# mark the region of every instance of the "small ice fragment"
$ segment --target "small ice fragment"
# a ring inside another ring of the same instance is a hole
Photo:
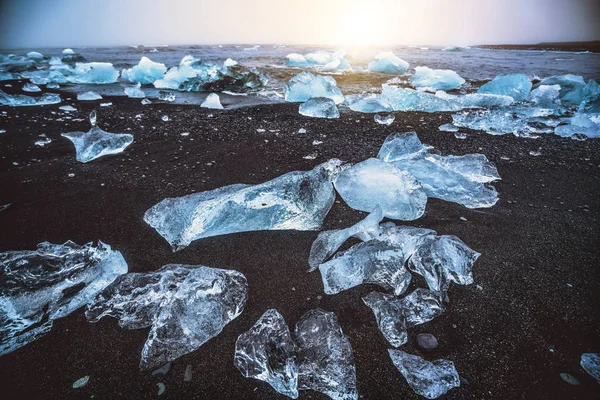
[[[48,144],[52,142],[53,141],[49,138],[45,138],[40,140],[39,140],[34,143],[36,146],[43,147]]]
[[[257,133],[262,133],[266,132],[266,130],[262,128],[259,128],[257,129],[256,130]]]
[[[541,156],[541,152],[539,151],[531,151],[528,153],[532,156]]]
[[[452,361],[446,360],[436,360],[432,362],[427,361],[419,356],[410,354],[399,350],[390,349],[389,354],[394,364],[404,377],[413,390],[418,394],[423,396],[428,399],[434,399],[439,397],[446,393],[451,389],[460,386],[460,378]]]
[[[141,101],[142,106],[143,105],[148,105],[153,103],[149,100],[150,99],[145,98]]]
[[[77,95],[77,99],[81,101],[90,101],[103,99],[101,95],[97,93],[92,91],[89,91],[84,93],[80,93]]]
[[[459,130],[459,128],[455,126],[451,123],[447,123],[442,125],[438,128],[440,131],[447,132],[458,132]]]
[[[340,115],[335,103],[334,100],[328,98],[322,97],[313,97],[308,100],[304,103],[299,106],[299,113],[304,116],[320,118],[329,118],[327,119],[339,118]]]
[[[11,203],[8,204],[0,205],[0,212],[3,211],[7,210],[11,205]]]
[[[456,132],[454,135],[456,139],[466,139],[468,137],[466,133],[460,132]]]
[[[190,135],[190,132],[184,132],[180,134],[181,136],[186,137]]]
[[[141,86],[139,83],[135,86],[131,86],[127,87],[124,89],[124,93],[130,98],[145,98],[145,94],[143,90],[141,90]]]
[[[45,93],[41,96],[37,97],[33,97],[25,95],[18,94],[12,95],[7,94],[0,89],[0,104],[14,107],[21,106],[34,106],[52,104],[60,103],[61,99],[59,94],[51,93]]]
[[[585,371],[600,383],[600,354],[596,353],[584,353],[581,357],[580,365],[582,366]]]
[[[304,128],[300,128],[298,131],[299,134],[302,134],[306,133],[306,129]]]
[[[192,379],[193,375],[193,371],[192,366],[188,364],[185,370],[184,375],[184,381],[186,382],[190,382]]]
[[[465,217],[461,216],[460,218],[459,216],[459,220],[463,221],[464,222],[468,221],[467,220]]]
[[[169,121],[169,117],[167,115],[163,115],[161,118],[161,120],[165,122]]]
[[[46,85],[47,90],[48,89],[60,89],[60,85],[59,84],[54,82],[51,82]]]
[[[166,388],[164,383],[160,382],[161,383],[157,383],[158,390],[157,395],[159,396],[163,394],[165,392]]]
[[[102,107],[105,107],[112,106],[113,103],[111,102],[108,102],[104,103],[100,103],[101,108]]]
[[[415,67],[415,74],[410,79],[412,85],[416,88],[422,88],[431,91],[443,90],[444,91],[458,89],[465,83],[465,80],[454,71],[450,70],[436,70],[426,67]]]
[[[90,377],[89,376],[85,376],[77,380],[72,384],[72,388],[77,389],[77,388],[81,388],[87,385],[89,381]]]
[[[153,371],[152,374],[153,376],[159,374],[166,374],[170,371],[172,362],[170,362]]]
[[[366,113],[381,112],[391,112],[392,108],[390,104],[386,98],[380,95],[372,94],[357,94],[345,96],[345,103],[350,109],[354,111]]]
[[[0,129],[0,134],[2,134],[6,133],[6,130],[4,129]]]
[[[570,374],[566,373],[560,373],[560,377],[566,382],[572,385],[580,385],[580,381]]]
[[[142,57],[137,65],[127,70],[122,70],[121,75],[121,79],[133,82],[137,82],[143,84],[151,84],[158,79],[162,79],[167,69],[165,65],[161,63],[157,63],[152,61],[146,57]]]
[[[379,53],[369,62],[368,67],[369,70],[383,73],[392,74],[400,74],[405,73],[409,66],[409,63],[397,57],[392,51],[388,51]]]
[[[204,108],[215,109],[224,109],[224,108],[221,103],[220,100],[219,96],[215,93],[210,93],[202,103],[200,107]]]
[[[314,75],[308,72],[302,72],[291,79],[286,85],[284,89],[285,100],[288,102],[304,102],[315,97],[324,97],[332,100],[337,104],[344,102],[344,97],[334,78],[329,76]]]
[[[172,102],[175,101],[176,97],[175,93],[174,92],[166,91],[162,91],[162,90],[158,92],[158,99],[162,101]]]
[[[303,159],[309,160],[313,160],[317,158],[317,153],[311,153],[311,154],[304,156]]]
[[[27,82],[22,88],[23,91],[28,92],[41,92],[41,89],[37,85]]]
[[[312,145],[314,146],[319,145],[323,143],[323,141],[317,140],[313,140]]]
[[[67,48],[62,51],[63,56],[64,55],[72,55],[76,54],[71,48]]]
[[[528,77],[524,74],[516,74],[502,74],[497,76],[491,81],[480,87],[477,93],[501,95],[511,96],[516,101],[522,101],[527,98],[532,87],[532,84]]]
[[[385,125],[389,126],[390,125],[394,122],[395,118],[394,114],[384,115],[386,116],[377,114],[374,117],[374,119],[377,123],[381,125]]]
[[[223,65],[226,67],[230,67],[234,66],[238,64],[238,62],[230,58],[228,58],[224,61]]]
[[[60,106],[59,109],[64,111],[69,112],[77,111],[77,109],[70,105],[66,105],[64,106]]]

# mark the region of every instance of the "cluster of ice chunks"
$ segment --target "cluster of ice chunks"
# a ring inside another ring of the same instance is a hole
[[[152,62],[148,57],[142,57],[137,65],[129,69],[123,69],[121,73],[121,79],[126,81],[139,83],[142,84],[153,84],[157,79],[162,79],[167,69],[165,65],[161,63]]]
[[[356,386],[356,373],[352,348],[348,339],[342,330],[334,313],[316,309],[308,311],[299,319],[292,336],[284,319],[277,310],[271,309],[266,311],[250,330],[239,336],[235,348],[235,365],[245,377],[253,378],[267,382],[278,392],[294,399],[298,398],[298,390],[316,390],[336,400],[354,400],[359,398]]]
[[[405,73],[408,69],[409,63],[403,60],[398,57],[391,51],[378,53],[369,63],[367,68],[372,71],[390,74],[400,74]]]
[[[121,327],[129,329],[151,328],[141,354],[140,369],[151,369],[165,364],[195,350],[210,339],[218,335],[226,325],[240,315],[245,305],[248,294],[248,288],[245,276],[237,271],[212,268],[196,265],[169,264],[154,272],[144,273],[130,273],[120,277],[97,296],[94,303],[88,306],[86,317],[92,323],[105,316],[117,318]]]
[[[78,162],[86,163],[103,156],[107,155],[120,153],[132,143],[134,138],[132,134],[118,134],[106,132],[96,126],[96,113],[94,110],[90,115],[90,122],[92,126],[89,132],[68,132],[60,135],[70,140],[74,145],[76,152],[76,158]]]
[[[286,101],[291,102],[304,102],[315,97],[321,97],[328,98],[339,104],[345,100],[341,90],[337,87],[337,83],[334,78],[330,76],[314,75],[308,72],[302,72],[291,79],[286,85],[284,89],[284,96]]]
[[[288,173],[265,183],[255,185],[235,184],[204,192],[200,192],[177,198],[168,198],[155,205],[145,213],[144,220],[169,242],[174,251],[186,247],[193,241],[201,238],[238,232],[262,230],[318,230],[334,201],[335,193],[332,183],[332,177],[338,172],[341,162],[336,158],[307,171],[297,171]]]
[[[35,106],[52,104],[56,104],[61,102],[60,95],[52,93],[45,93],[38,97],[34,97],[20,94],[10,95],[1,90],[0,91],[0,104],[14,107],[21,106]]]
[[[407,88],[403,88],[385,84],[382,87],[381,96],[385,98],[391,106],[394,111],[413,111],[432,112],[455,111],[461,109],[458,105],[445,99],[435,95]]]
[[[345,50],[339,50],[334,52],[321,51],[312,52],[305,55],[294,53],[289,54],[286,56],[287,60],[285,64],[286,66],[306,68],[314,68],[320,71],[345,71],[351,69],[351,64],[345,57]]]
[[[333,99],[322,97],[314,97],[309,99],[303,103],[299,107],[299,114],[310,117],[323,118],[333,119],[334,118],[339,118],[340,114],[335,103]]]
[[[54,320],[68,315],[78,308],[91,302],[96,295],[119,276],[127,272],[128,267],[120,252],[112,250],[110,246],[100,242],[95,246],[91,243],[80,246],[69,241],[61,245],[44,242],[39,244],[37,250],[27,251],[9,251],[0,253],[0,356],[9,353],[39,338],[51,330]]]
[[[487,94],[503,95],[512,97],[516,101],[522,101],[527,98],[532,87],[532,83],[526,75],[522,74],[504,74],[496,76],[492,81],[485,84],[479,88],[478,93]]]
[[[442,90],[444,91],[458,89],[465,83],[465,80],[454,71],[450,70],[437,70],[426,67],[415,67],[415,74],[410,79],[411,84],[416,88],[420,88],[425,90],[434,91]]]

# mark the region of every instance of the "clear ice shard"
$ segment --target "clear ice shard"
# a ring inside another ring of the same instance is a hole
[[[235,348],[234,364],[244,377],[257,379],[268,383],[278,392],[296,400],[298,396],[298,381],[297,350],[285,320],[276,309],[269,309],[259,319],[250,330],[240,335],[236,341]]]
[[[66,80],[71,83],[86,84],[108,84],[117,82],[120,73],[115,69],[111,63],[97,62],[92,62],[90,63],[77,63],[74,69],[70,69],[65,70]]]
[[[144,221],[157,230],[170,244],[174,251],[188,246],[192,241],[202,238],[239,232],[263,230],[318,230],[334,201],[335,193],[331,180],[338,171],[341,162],[335,158],[308,171],[297,171],[288,173],[265,183],[255,185],[235,184],[204,192],[200,192],[177,198],[167,198],[145,212]]]
[[[536,125],[546,125],[552,122],[544,118],[553,114],[554,111],[546,108],[532,107],[510,106],[512,107],[486,110],[476,110],[458,113],[453,115],[453,125],[460,127],[484,131],[489,134],[496,135],[502,135],[511,133],[516,136],[529,137],[533,134],[538,133],[551,133],[553,129],[545,129],[540,132],[540,128]]]
[[[314,75],[308,72],[302,72],[291,79],[286,85],[284,89],[284,96],[286,101],[291,102],[304,102],[314,97],[323,97],[331,99],[337,104],[344,102],[344,97],[334,78],[329,76]]]
[[[172,102],[175,101],[176,97],[175,93],[168,91],[162,91],[162,90],[158,92],[158,99],[162,101]]]
[[[410,132],[396,133],[387,137],[379,151],[377,158],[386,162],[392,162],[404,159],[408,157],[413,157],[426,151],[427,149],[422,143],[415,132]]]
[[[247,300],[248,288],[245,276],[237,271],[212,268],[198,265],[169,264],[154,272],[144,273],[130,273],[122,276],[100,293],[86,311],[86,318],[93,323],[105,316],[117,318],[122,328],[135,329],[150,327],[150,331],[141,354],[140,369],[151,369],[159,367],[197,349],[206,342],[220,333],[226,325],[240,315]]]
[[[345,104],[352,110],[358,112],[370,113],[381,112],[391,112],[392,108],[387,99],[380,95],[372,94],[357,94],[346,96],[345,100]]]
[[[446,393],[451,389],[460,386],[460,377],[452,361],[440,359],[430,362],[423,359],[422,357],[404,352],[400,350],[390,349],[389,354],[394,364],[407,381],[411,388],[418,394],[428,399],[434,399],[439,397]]]
[[[581,357],[580,365],[582,366],[585,371],[600,383],[600,354],[596,353],[584,353]]]
[[[61,245],[44,242],[39,244],[37,250],[27,251],[9,251],[0,253],[0,356],[9,353],[39,338],[51,330],[54,320],[68,315],[78,308],[91,302],[96,294],[107,286],[120,275],[127,272],[127,265],[120,252],[112,250],[110,246],[98,241],[97,247],[90,243],[81,246],[69,241]]]
[[[427,196],[420,183],[410,174],[390,164],[375,158],[371,158],[356,164],[339,173],[334,181],[335,188],[347,204],[354,209],[364,211],[372,211],[378,204],[381,208],[384,216],[394,219],[407,220],[417,219],[423,215],[427,200]]]
[[[41,105],[56,104],[61,102],[60,95],[52,93],[46,93],[38,97],[34,97],[23,95],[18,94],[12,95],[7,94],[0,89],[0,104],[14,107],[21,106],[36,106]]]
[[[538,107],[549,108],[554,108],[559,107],[561,103],[559,98],[560,92],[560,85],[554,84],[556,85],[540,85],[530,92],[528,100]]]
[[[103,99],[101,95],[97,93],[92,91],[91,91],[86,92],[77,94],[77,99],[81,101],[90,101]]]
[[[476,93],[472,93],[460,96],[447,94],[446,92],[442,91],[436,92],[436,96],[449,102],[460,109],[469,108],[481,108],[504,107],[511,105],[514,101],[513,97],[502,95]]]
[[[395,116],[393,114],[385,115],[376,114],[374,117],[375,122],[376,122],[381,125],[385,125],[387,126],[391,125],[394,121],[395,120]]]
[[[551,76],[544,79],[539,83],[539,86],[544,85],[559,85],[560,87],[559,98],[562,104],[569,105],[579,105],[583,99],[582,98],[582,92],[586,84],[583,77],[569,74],[561,75]]]
[[[510,96],[516,101],[522,101],[527,98],[532,87],[532,84],[528,77],[524,74],[513,73],[515,74],[502,74],[497,76],[491,81],[485,84],[479,88],[478,93],[485,94],[490,94]]]
[[[403,88],[384,84],[382,87],[382,96],[388,101],[394,111],[413,111],[432,112],[455,111],[459,110],[460,106],[435,95],[407,88]]]
[[[141,90],[141,85],[138,83],[137,85],[133,86],[126,87],[123,92],[130,98],[145,98],[145,94],[143,90]]]
[[[136,82],[142,84],[153,84],[157,79],[162,79],[167,69],[165,65],[161,63],[152,62],[148,57],[142,57],[137,65],[127,70],[122,70],[121,75],[121,79],[131,82]]]
[[[407,71],[409,63],[403,60],[398,57],[391,51],[378,53],[369,63],[367,68],[372,71],[390,74],[401,74]]]
[[[22,88],[23,91],[28,92],[41,92],[41,90],[37,85],[27,82]]]
[[[96,113],[94,110],[90,115],[90,122],[92,126],[89,132],[68,132],[60,135],[70,140],[74,144],[76,152],[76,158],[78,162],[86,163],[105,155],[121,153],[133,142],[134,138],[132,134],[118,134],[106,132],[96,126]]]
[[[202,103],[200,107],[204,108],[215,109],[224,109],[224,108],[221,103],[220,100],[219,96],[215,93],[210,93]]]
[[[379,328],[385,338],[392,346],[397,347],[404,345],[408,341],[407,330],[413,327],[430,321],[442,314],[445,308],[441,300],[437,294],[427,289],[417,288],[411,293],[403,298],[399,298],[393,295],[376,292],[372,292],[363,297],[363,302],[373,311]]]
[[[331,99],[323,97],[314,97],[301,104],[299,107],[299,114],[310,117],[319,118],[325,118],[330,119],[339,118],[340,114],[334,101]]]
[[[439,70],[420,66],[415,68],[415,74],[409,79],[414,88],[420,88],[425,90],[434,91],[442,90],[444,91],[458,89],[465,83],[465,80],[454,71],[450,70]]]

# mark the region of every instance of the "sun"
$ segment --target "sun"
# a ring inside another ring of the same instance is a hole
[[[367,1],[362,1],[348,1],[340,11],[340,13],[336,18],[337,22],[334,34],[335,44],[345,45],[366,46],[371,46],[380,44],[386,39],[383,25],[375,7]]]

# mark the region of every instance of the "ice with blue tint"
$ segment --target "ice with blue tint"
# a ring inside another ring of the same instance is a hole
[[[392,108],[387,99],[381,95],[373,94],[355,94],[353,95],[349,95],[345,97],[345,104],[352,110],[358,112],[370,113],[385,112],[391,112]]]
[[[374,158],[370,158],[351,167],[346,169],[338,174],[334,182],[335,187],[342,198],[351,208],[363,211],[370,211],[379,205],[383,211],[383,215],[389,218],[404,220],[415,220],[423,215],[427,201],[427,196],[420,183],[410,174],[389,163]]]
[[[171,89],[178,90],[180,87],[186,80],[194,78],[198,75],[198,72],[189,65],[185,64],[180,64],[180,66],[173,67],[168,70],[165,74],[163,78],[158,79],[154,81],[154,86],[159,89]]]
[[[554,133],[562,137],[570,137],[577,140],[584,140],[588,138],[600,138],[600,114],[586,113],[575,113],[571,118],[563,118],[561,125],[556,126]]]
[[[556,108],[560,106],[561,102],[559,98],[561,86],[554,83],[554,85],[540,85],[531,91],[527,100],[532,103],[537,107],[546,108]]]
[[[415,68],[415,74],[409,79],[413,87],[431,91],[443,90],[444,91],[458,89],[465,83],[465,80],[454,71],[450,70],[433,69],[419,66]]]
[[[403,60],[398,57],[391,51],[378,53],[369,63],[367,68],[372,71],[390,74],[401,74],[407,71],[409,63]]]
[[[527,98],[532,87],[532,84],[528,77],[524,74],[513,73],[515,74],[502,74],[497,76],[491,81],[485,84],[479,88],[478,93],[489,94],[503,95],[512,97],[516,101],[522,101]]]
[[[124,89],[124,93],[130,98],[144,98],[146,97],[144,92],[145,91],[141,90],[141,87],[139,83],[137,85],[133,86],[129,86]]]
[[[600,354],[596,353],[584,353],[581,357],[580,364],[586,372],[600,383]]]
[[[52,104],[60,103],[61,99],[59,94],[50,93],[46,93],[41,96],[37,97],[33,97],[19,94],[11,95],[7,94],[0,89],[0,104],[13,107],[22,106],[36,106]]]
[[[304,116],[319,118],[326,118],[330,119],[339,118],[340,114],[335,103],[333,99],[322,97],[314,97],[309,99],[303,103],[299,107],[299,113]]]
[[[87,91],[89,92],[79,93],[77,95],[77,99],[81,101],[91,101],[103,99],[101,95],[93,91]]]
[[[27,82],[22,88],[23,91],[28,92],[41,92],[41,90],[37,85]]]
[[[285,64],[287,66],[306,68],[314,68],[321,71],[345,71],[351,69],[351,64],[345,57],[345,50],[339,50],[334,52],[322,51],[311,52],[305,55],[294,53],[289,54],[286,56],[287,60]]]
[[[144,56],[140,60],[138,64],[129,69],[123,69],[121,73],[121,79],[131,82],[135,82],[143,84],[152,84],[157,80],[163,78],[167,69],[164,64],[151,61],[150,59]]]
[[[435,293],[427,289],[418,288],[404,298],[400,298],[394,295],[377,292],[372,292],[363,297],[363,302],[373,311],[378,326],[383,335],[392,346],[397,347],[404,345],[408,339],[407,330],[413,327],[430,321],[442,314],[445,308],[439,296]]]
[[[548,128],[552,122],[546,118],[554,114],[554,110],[546,108],[514,106],[509,106],[511,107],[486,110],[477,110],[466,112],[457,113],[452,116],[454,126],[484,131],[489,134],[496,135],[501,135],[511,133],[517,136],[529,137],[536,133],[552,133],[554,129]],[[537,125],[543,125],[539,128]]]
[[[68,83],[89,84],[108,84],[117,82],[119,75],[118,71],[113,66],[111,63],[97,62],[92,62],[88,63],[77,63],[74,69],[65,70],[64,74]],[[60,83],[62,82],[58,81],[56,82]]]
[[[27,57],[36,61],[40,61],[43,60],[44,56],[41,53],[33,51],[28,53],[27,52]]]
[[[157,230],[170,244],[174,251],[188,246],[192,241],[202,238],[239,232],[263,230],[318,230],[334,201],[335,193],[331,180],[339,170],[341,161],[333,159],[308,171],[294,171],[264,183],[255,185],[235,184],[204,192],[196,193],[177,198],[167,198],[149,209],[144,216],[144,221]]]
[[[90,115],[91,129],[87,132],[68,132],[60,135],[72,141],[76,151],[76,158],[78,162],[86,163],[106,155],[121,153],[133,142],[134,137],[130,134],[118,134],[106,132],[96,126],[96,113],[94,110]]]
[[[425,360],[420,356],[407,353],[400,350],[390,349],[389,354],[393,362],[396,367],[404,377],[414,392],[428,399],[435,399],[443,395],[455,387],[460,387],[460,377],[452,361],[442,359],[431,362]]]
[[[239,316],[243,310],[248,296],[248,287],[246,277],[239,271],[212,268],[200,265],[169,264],[154,272],[142,273],[131,273],[121,276],[97,295],[93,304],[89,305],[85,315],[90,322],[96,322],[104,316],[110,316],[118,319],[120,327],[128,329],[151,328],[142,350],[140,365],[140,369],[151,369],[159,367],[195,350],[222,331],[227,324]]]
[[[460,109],[469,108],[481,108],[504,107],[511,105],[514,101],[513,97],[502,95],[472,93],[464,95],[450,95],[443,91],[436,92],[436,96],[445,100]]]
[[[394,114],[384,115],[376,114],[374,117],[374,121],[381,125],[385,125],[387,126],[391,125],[394,121],[395,120],[395,116]]]
[[[416,134],[416,132],[404,132],[402,133],[396,133],[387,137],[379,150],[377,158],[386,162],[392,162],[417,155],[428,150],[422,143]]]
[[[385,98],[389,103],[394,111],[417,111],[428,112],[455,111],[460,110],[459,106],[449,101],[429,93],[422,92],[407,88],[403,88],[385,84],[382,87],[382,92],[381,96]]]
[[[313,97],[323,97],[332,99],[337,104],[344,102],[344,97],[334,78],[330,76],[314,75],[308,72],[302,72],[291,79],[286,85],[284,89],[284,96],[286,101],[291,102],[304,102]]]
[[[600,85],[594,80],[589,80],[586,86],[582,90],[582,101],[579,106],[578,111],[582,113],[600,113]]]
[[[538,85],[560,85],[560,92],[559,97],[563,105],[579,105],[583,99],[582,98],[582,92],[586,84],[583,77],[570,74],[564,75],[557,75],[545,78]]]
[[[210,93],[202,103],[201,103],[200,107],[204,108],[215,109],[224,109],[224,108],[221,103],[220,100],[219,96],[215,93]]]
[[[91,243],[80,246],[70,241],[61,245],[44,242],[39,244],[36,250],[8,251],[0,253],[0,356],[9,353],[39,338],[51,330],[54,320],[64,317],[79,308],[93,301],[94,297],[120,275],[127,273],[128,267],[120,252],[112,250],[110,246],[100,242],[95,246]]]

